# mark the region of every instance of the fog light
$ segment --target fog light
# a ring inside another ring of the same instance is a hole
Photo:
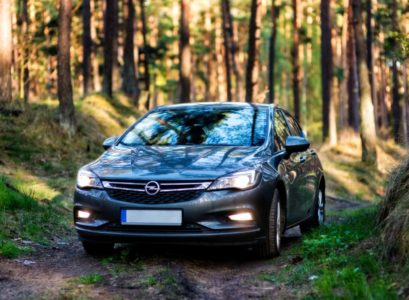
[[[87,211],[79,210],[77,212],[77,217],[81,219],[88,219],[90,217],[91,213]]]
[[[249,221],[253,220],[253,218],[252,214],[248,212],[243,212],[245,213],[241,213],[230,215],[229,214],[228,218],[233,221]]]

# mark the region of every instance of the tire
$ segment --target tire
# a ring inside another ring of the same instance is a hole
[[[281,203],[281,198],[280,194],[277,189],[274,193],[269,213],[268,220],[267,239],[256,246],[255,250],[257,257],[262,258],[269,258],[279,256],[280,252],[281,244],[282,233],[284,228],[284,220],[283,216],[285,212]]]
[[[312,217],[306,221],[300,224],[300,228],[302,233],[306,233],[310,231],[315,228],[317,228],[325,223],[325,193],[322,187],[321,186],[317,194],[315,202],[314,213]]]
[[[94,256],[102,256],[112,254],[114,249],[114,243],[100,243],[85,241],[83,241],[82,244],[84,249],[87,254]]]

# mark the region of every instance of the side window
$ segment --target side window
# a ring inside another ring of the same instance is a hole
[[[303,135],[303,133],[299,125],[295,119],[290,115],[286,112],[284,112],[284,114],[288,123],[289,129],[290,127],[291,135],[295,136],[299,136],[302,137]]]
[[[274,139],[275,151],[280,151],[284,149],[286,138],[291,135],[288,128],[284,118],[280,112],[276,110],[274,114]]]

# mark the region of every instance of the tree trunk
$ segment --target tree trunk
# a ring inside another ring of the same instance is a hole
[[[95,5],[96,5],[95,0],[90,0],[91,14],[91,19],[90,23],[91,31],[92,47],[91,60],[92,64],[93,82],[93,87],[94,91],[100,92],[101,90],[101,82],[100,78],[99,69],[98,54],[99,42],[97,34],[97,12]]]
[[[0,31],[0,37],[1,41],[0,46],[0,109],[4,109],[5,107],[9,105],[12,100],[12,80],[11,76],[12,58],[12,33],[11,10],[11,0],[0,0],[0,18],[1,22]]]
[[[70,134],[74,134],[76,129],[75,114],[73,102],[73,93],[71,80],[70,63],[70,41],[71,27],[72,5],[71,0],[60,0],[58,28],[59,29],[58,36],[58,54],[57,58],[58,62],[57,73],[58,71],[58,93],[60,117],[60,123],[63,129]]]
[[[279,12],[279,7],[275,5],[275,0],[272,0],[271,15],[271,34],[269,44],[269,58],[268,81],[269,86],[268,103],[273,104],[275,101],[275,73],[275,49],[276,45],[277,25],[277,20]]]
[[[378,105],[376,89],[376,84],[374,66],[374,54],[373,56],[374,50],[373,45],[374,33],[373,35],[374,27],[374,23],[372,11],[372,0],[366,0],[366,19],[367,37],[366,41],[367,49],[367,62],[369,74],[369,78],[371,87],[371,93],[374,106],[375,122],[376,127],[378,122],[376,122],[378,115],[377,111]]]
[[[147,30],[147,26],[145,12],[145,0],[139,0],[140,8],[140,15],[142,26],[143,48],[143,57],[144,57],[143,61],[144,75],[145,89],[148,93],[147,95],[147,99],[145,103],[145,107],[148,111],[150,107],[150,79],[149,60],[150,60],[148,51]]]
[[[325,141],[329,140],[330,145],[334,145],[337,143],[336,128],[336,119],[334,115],[335,113],[334,109],[330,109],[334,99],[330,99],[332,95],[331,90],[333,86],[333,61],[331,25],[330,12],[330,7],[331,3],[330,0],[321,0],[321,58],[322,80],[322,98],[323,104],[322,108],[323,126],[323,140]]]
[[[232,101],[232,94],[231,65],[232,43],[231,38],[229,32],[229,18],[230,12],[228,11],[229,7],[227,2],[230,0],[221,0],[222,16],[223,37],[224,41],[224,47],[225,65],[226,73],[227,97],[227,101]]]
[[[118,11],[118,4],[117,0],[106,0],[106,6],[104,18],[104,72],[103,87],[103,91],[108,97],[112,97],[113,93],[113,74],[114,64],[116,64],[116,57],[117,41]]]
[[[91,88],[91,82],[90,78],[91,72],[91,53],[92,49],[91,30],[91,26],[90,22],[91,16],[90,0],[83,0],[82,5],[83,32],[83,61],[82,65],[83,71],[83,95],[86,96],[89,92]]]
[[[245,98],[246,102],[250,103],[254,101],[258,91],[259,67],[258,69],[259,59],[259,54],[261,31],[261,0],[252,0],[251,5],[251,14],[249,27],[248,50],[248,57],[246,73],[246,96]]]
[[[123,71],[122,89],[133,101],[135,105],[138,102],[139,90],[135,65],[134,48],[134,34],[135,12],[133,0],[127,0],[124,6],[125,14],[124,13],[125,21],[125,36],[124,55],[123,62],[124,60]]]
[[[22,18],[21,16],[22,23],[22,29],[24,41],[23,54],[23,92],[24,102],[27,103],[29,102],[30,87],[29,66],[30,59],[29,34],[29,23],[30,25],[28,14],[28,9],[27,0],[22,0]]]
[[[360,132],[362,144],[362,161],[371,165],[376,165],[377,161],[376,140],[376,133],[373,104],[371,96],[371,89],[367,64],[363,27],[361,11],[361,0],[353,0],[353,9],[355,34],[357,63],[359,72],[360,100]]]
[[[350,0],[347,13],[348,13],[348,24],[347,53],[348,75],[347,79],[348,95],[348,122],[350,127],[358,134],[359,128],[359,96],[358,75],[356,57],[356,50],[354,22],[352,4],[351,0]]]
[[[348,57],[347,53],[348,53],[347,49],[348,37],[348,10],[349,0],[344,0],[343,5],[346,10],[343,15],[343,20],[341,42],[341,65],[343,72],[343,77],[340,82],[339,93],[339,126],[341,130],[345,128],[346,124],[346,106],[348,98],[347,80],[348,76]]]
[[[206,72],[205,95],[205,101],[215,101],[217,97],[216,98],[217,90],[217,73],[215,69],[214,60],[214,52],[211,50],[216,48],[215,47],[214,39],[212,35],[213,29],[211,17],[211,13],[206,11],[205,16],[205,35],[206,33],[205,42],[205,48],[209,49],[205,56]]]
[[[230,4],[230,0],[225,0],[227,7],[228,34],[229,34],[231,46],[230,48],[231,52],[231,62],[234,76],[235,76],[236,85],[235,88],[235,95],[236,101],[242,101],[242,86],[240,73],[238,67],[236,54],[238,49],[236,40],[234,28],[232,15],[231,14]]]
[[[408,112],[409,98],[408,83],[407,66],[406,62],[403,62],[402,70],[403,76],[403,85],[404,95],[402,113],[402,120],[403,138],[404,144],[407,149],[409,146],[409,133]]]
[[[401,117],[400,111],[399,86],[398,71],[397,58],[394,56],[392,64],[392,103],[393,125],[393,129],[394,139],[397,144],[400,139],[400,115]],[[397,0],[392,0],[391,8],[392,10],[392,32],[398,32],[397,14]],[[394,38],[392,49],[396,49],[396,38]]]
[[[299,0],[292,0],[293,14],[293,42],[291,54],[292,60],[292,74],[293,90],[294,112],[294,116],[300,123],[300,96],[299,87],[300,75],[299,52],[299,31],[298,20],[299,16],[298,12],[299,4]]]
[[[190,16],[190,4],[189,0],[181,0],[181,9],[180,32],[179,59],[179,63],[180,91],[180,95],[179,102],[182,103],[186,102],[190,102],[191,86],[191,62],[190,39],[190,32],[189,28]]]

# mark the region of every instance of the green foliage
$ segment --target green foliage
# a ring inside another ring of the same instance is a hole
[[[386,271],[387,267],[379,258],[379,253],[371,249],[375,247],[362,247],[366,243],[373,243],[373,239],[379,232],[376,226],[376,215],[377,211],[375,207],[371,207],[352,212],[347,211],[341,214],[341,217],[346,219],[341,223],[336,223],[325,226],[304,236],[301,245],[293,250],[293,254],[300,255],[301,263],[287,266],[277,274],[261,274],[259,279],[268,281],[281,282],[300,287],[312,282],[312,289],[305,295],[307,299],[396,299],[397,295],[392,286],[392,282]]]
[[[20,247],[18,246],[13,242],[0,237],[0,257],[2,256],[8,258],[15,258],[21,255],[25,254],[30,253],[30,249],[26,247]]]
[[[0,211],[5,210],[19,210],[17,209],[26,210],[32,210],[38,208],[38,203],[31,197],[16,190],[11,187],[10,183],[7,182],[5,177],[0,177]]]
[[[103,276],[98,274],[90,274],[86,275],[83,275],[75,279],[75,282],[79,284],[87,284],[85,285],[97,284],[101,283],[103,280]]]

